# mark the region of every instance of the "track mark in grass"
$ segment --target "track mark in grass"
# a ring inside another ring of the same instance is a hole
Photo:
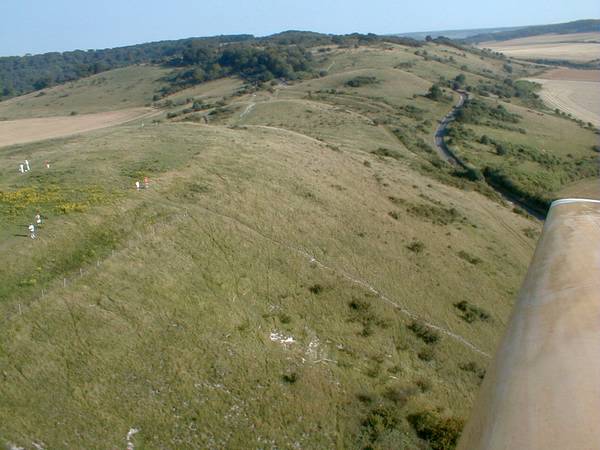
[[[201,209],[225,219],[233,221],[268,241],[274,244],[285,248],[306,258],[311,264],[324,270],[327,270],[337,274],[352,283],[360,286],[367,290],[376,296],[381,300],[391,305],[403,315],[414,320],[420,320],[420,318],[415,314],[391,299],[367,282],[354,277],[342,270],[327,266],[305,250],[294,247],[287,243],[279,241],[271,237],[256,229],[239,219],[222,213],[203,206],[199,206]],[[490,358],[489,354],[483,351],[463,337],[447,329],[426,321],[420,321],[424,326],[443,334],[464,345],[475,352],[480,354],[485,357]]]

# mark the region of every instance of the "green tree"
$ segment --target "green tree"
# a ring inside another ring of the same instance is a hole
[[[435,84],[433,84],[430,88],[426,96],[427,97],[432,100],[437,101],[441,100],[443,97],[443,92],[439,85]]]

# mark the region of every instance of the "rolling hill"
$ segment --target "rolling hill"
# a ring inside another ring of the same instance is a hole
[[[520,27],[516,29],[482,33],[466,38],[464,41],[468,43],[480,43],[486,41],[505,41],[513,39],[523,38],[548,34],[556,34],[560,35],[581,33],[600,32],[600,19],[587,19],[563,23],[543,25],[538,25],[526,27]]]
[[[90,131],[0,147],[0,321],[0,437],[3,445],[51,448],[204,448],[274,447],[281,448],[452,448],[507,320],[542,224],[497,193],[480,173],[522,165],[513,180],[521,191],[550,198],[573,183],[593,155],[594,129],[544,108],[529,84],[515,85],[516,79],[537,73],[538,66],[439,41],[416,46],[374,39],[351,45],[331,39],[309,46],[312,76],[256,82],[235,73],[164,94],[169,75],[164,66],[130,65],[0,103],[0,116],[9,122],[77,117],[148,106],[154,115]],[[471,167],[470,171],[443,162],[433,146],[438,121],[451,110],[459,95],[453,88],[466,89],[482,104],[469,104],[448,140]],[[44,219],[35,240],[28,238],[27,226],[38,211]],[[22,175],[16,167],[27,158],[33,170]],[[472,107],[478,107],[484,121],[469,120]],[[512,143],[501,156],[495,144]],[[565,149],[565,132],[577,135]],[[539,187],[551,171],[552,183]],[[439,88],[440,97],[431,95],[433,85]]]

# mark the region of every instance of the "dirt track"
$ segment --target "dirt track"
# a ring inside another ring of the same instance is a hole
[[[0,147],[68,136],[121,124],[126,122],[156,114],[155,110],[148,108],[133,108],[123,110],[74,116],[58,116],[54,117],[25,119],[6,121],[0,121]]]

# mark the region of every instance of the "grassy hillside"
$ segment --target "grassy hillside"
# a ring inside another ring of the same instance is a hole
[[[597,178],[599,174],[597,144],[598,140],[596,132],[593,128],[548,111],[543,112],[499,101],[479,100],[472,117],[465,115],[465,119],[453,124],[448,141],[462,159],[481,169],[492,181],[531,200],[532,204],[546,205],[559,196],[564,187],[583,178]],[[486,114],[493,113],[499,109],[505,112],[504,116],[486,117]]]
[[[542,225],[515,210],[482,181],[469,181],[464,173],[440,160],[433,146],[433,132],[458,96],[448,87],[461,72],[469,85],[500,83],[507,77],[505,62],[432,42],[420,50],[387,42],[350,49],[330,46],[312,51],[322,76],[311,80],[248,85],[235,78],[213,81],[163,99],[153,123],[132,123],[77,136],[0,149],[0,381],[0,439],[3,445],[85,448],[125,447],[130,440],[137,448],[452,448],[506,321]],[[505,107],[522,115],[526,134],[503,129],[503,140],[545,138],[544,151],[568,159],[558,139],[561,125],[578,136],[571,141],[573,158],[582,158],[588,143],[587,131],[561,116],[544,120],[515,97]],[[38,210],[45,220],[35,241],[27,237],[27,227]],[[107,89],[123,92],[122,74],[107,72]],[[80,109],[91,108],[76,85],[61,88],[73,99],[80,95]],[[14,168],[27,157],[32,163],[33,171],[19,175]],[[433,83],[440,83],[443,96],[435,101],[426,96]],[[534,71],[527,64],[513,63],[514,74]],[[149,189],[135,190],[134,181],[149,177]],[[40,166],[45,159],[53,162],[49,170]]]
[[[60,115],[95,113],[148,105],[152,103],[153,97],[160,88],[166,84],[162,79],[168,74],[170,70],[154,66],[130,66],[125,68],[110,71],[69,83],[0,102],[0,120],[9,120],[33,117],[44,117]]]
[[[130,127],[39,148],[28,147],[12,151],[12,157],[42,158],[41,152],[61,152],[61,162],[51,172],[7,178],[18,201],[3,198],[3,207],[15,209],[4,222],[2,289],[3,304],[1,434],[12,442],[41,440],[51,447],[59,445],[92,447],[118,446],[131,426],[142,429],[137,442],[149,446],[238,446],[245,443],[309,447],[393,442],[414,445],[416,438],[403,418],[410,413],[441,408],[442,416],[465,416],[478,382],[477,375],[460,367],[484,368],[488,358],[439,331],[432,333],[439,342],[427,344],[408,328],[413,322],[406,312],[461,335],[489,354],[493,349],[534,243],[522,230],[537,226],[479,195],[453,190],[409,172],[400,163],[381,160],[374,156],[334,151],[317,141],[284,131],[256,128],[242,130],[181,124],[142,130]],[[27,217],[39,208],[48,217],[36,242],[20,237]],[[464,300],[483,309],[491,318],[469,324],[453,304]],[[149,191],[132,192],[133,173],[150,174],[152,181]],[[384,411],[397,427],[369,424]],[[363,285],[363,281],[381,291],[397,308]],[[29,410],[26,420],[13,421],[15,410]],[[270,339],[294,337],[290,345]],[[480,296],[482,285],[492,295]]]

